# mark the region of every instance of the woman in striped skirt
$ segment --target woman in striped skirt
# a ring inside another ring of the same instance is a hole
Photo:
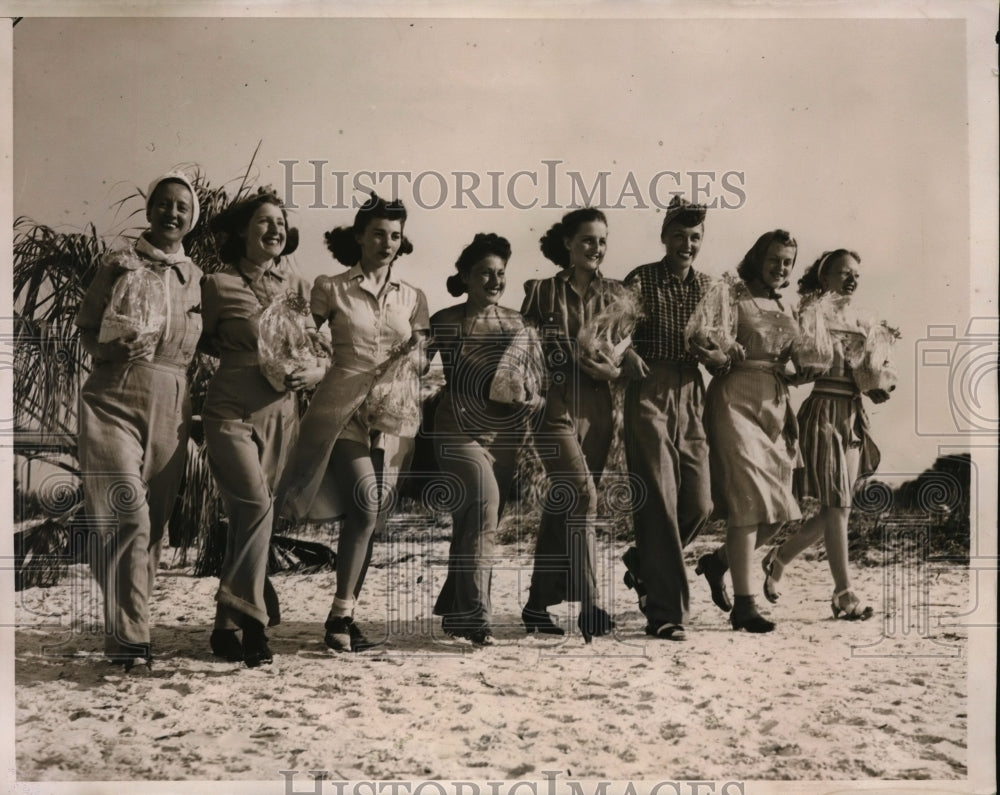
[[[834,617],[855,620],[870,618],[873,612],[871,606],[864,606],[852,590],[848,566],[848,524],[855,481],[859,476],[873,473],[879,464],[880,453],[870,435],[868,421],[849,361],[857,361],[864,347],[867,330],[847,304],[857,288],[860,276],[860,256],[853,251],[840,249],[823,254],[799,280],[799,291],[803,296],[803,305],[827,292],[842,297],[842,308],[830,318],[829,326],[834,343],[834,362],[816,382],[813,391],[802,406],[798,416],[805,467],[796,473],[795,490],[799,498],[812,497],[820,502],[819,512],[779,546],[771,549],[763,560],[765,596],[774,603],[779,595],[776,586],[786,566],[803,551],[823,537],[835,588],[831,604]],[[888,399],[890,393],[880,388],[865,393],[876,404]]]

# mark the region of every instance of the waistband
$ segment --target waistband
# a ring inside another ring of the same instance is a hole
[[[824,377],[816,380],[813,390],[813,394],[825,396],[846,398],[847,399],[852,399],[859,396],[860,392],[851,378],[829,377]]]
[[[188,362],[177,361],[167,358],[154,355],[153,360],[137,359],[126,363],[103,361],[97,366],[102,368],[123,370],[123,368],[138,367],[166,372],[173,374],[185,375],[189,364]]]
[[[656,367],[660,367],[677,371],[688,372],[699,372],[699,367],[697,362],[688,362],[676,360],[659,359],[657,360],[647,360],[648,366],[652,368]]]
[[[224,350],[220,352],[220,367],[244,367],[257,366],[259,363],[259,356],[257,351],[249,350]]]
[[[785,362],[781,361],[761,360],[754,359],[750,360],[745,360],[732,364],[733,369],[751,369],[769,372],[777,374],[783,371],[785,367]]]

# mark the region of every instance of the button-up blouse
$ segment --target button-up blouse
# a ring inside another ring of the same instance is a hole
[[[336,369],[357,373],[370,371],[385,361],[398,346],[408,341],[414,332],[428,330],[430,325],[426,298],[423,292],[395,276],[391,270],[379,295],[374,294],[365,282],[361,265],[356,265],[342,274],[317,277],[311,292],[311,311],[314,316],[326,318],[330,325],[333,350],[333,364]]]

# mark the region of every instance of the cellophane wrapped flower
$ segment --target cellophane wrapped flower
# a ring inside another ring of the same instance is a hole
[[[838,308],[831,293],[811,297],[803,302],[799,314],[800,334],[793,342],[793,355],[799,368],[808,368],[824,371],[829,369],[834,359],[834,341],[830,332],[830,319]]]
[[[164,330],[168,309],[164,283],[158,275],[144,265],[138,257],[128,251],[114,252],[105,259],[105,265],[119,268],[123,271],[113,284],[109,301],[103,315],[98,337],[100,344],[118,339],[133,340],[158,340]],[[147,359],[151,359],[154,354],[150,353]]]
[[[541,392],[545,377],[544,355],[538,334],[533,327],[527,326],[514,335],[501,357],[490,385],[489,399],[504,404],[520,403]]]
[[[289,292],[275,298],[261,313],[259,319],[258,350],[260,370],[275,390],[281,392],[286,390],[285,380],[288,375],[303,368],[315,365],[317,360],[325,355],[320,339],[309,323],[310,316],[308,302],[297,293]]]
[[[638,295],[631,290],[625,290],[613,298],[605,307],[582,326],[577,336],[580,353],[591,359],[598,360],[605,358],[613,362],[616,366],[620,364],[625,353],[631,343],[631,335],[643,312],[642,304]]]
[[[394,349],[385,368],[374,383],[366,398],[364,410],[367,415],[369,424],[373,429],[397,436],[411,438],[416,435],[421,419],[421,374],[412,354],[415,348],[407,344]]]
[[[718,348],[727,353],[736,341],[736,314],[735,303],[741,290],[745,289],[743,281],[727,271],[720,279],[712,283],[697,305],[685,326],[685,347],[690,348],[693,343],[705,348]]]
[[[898,379],[898,374],[895,364],[894,348],[896,340],[900,338],[900,332],[883,321],[872,325],[868,332],[865,342],[864,354],[857,366],[853,369],[854,380],[860,391],[864,393],[875,390],[890,392],[895,389]]]

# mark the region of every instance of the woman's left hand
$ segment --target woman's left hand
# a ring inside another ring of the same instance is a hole
[[[581,370],[591,378],[600,381],[610,381],[615,380],[621,376],[621,369],[609,358],[605,354],[598,352],[597,354],[598,358],[594,358],[581,354],[578,358],[578,362]]]
[[[538,411],[544,406],[545,398],[539,394],[530,394],[522,401],[514,401],[513,405],[519,408],[523,408],[527,409],[529,413],[534,413]]]
[[[880,389],[874,389],[865,393],[872,401],[873,403],[878,404],[886,402],[889,398],[890,394],[888,391]]]
[[[300,368],[285,377],[285,385],[288,390],[293,391],[299,391],[304,389],[308,389],[318,384],[325,374],[327,368],[322,364],[315,364],[312,366]]]

